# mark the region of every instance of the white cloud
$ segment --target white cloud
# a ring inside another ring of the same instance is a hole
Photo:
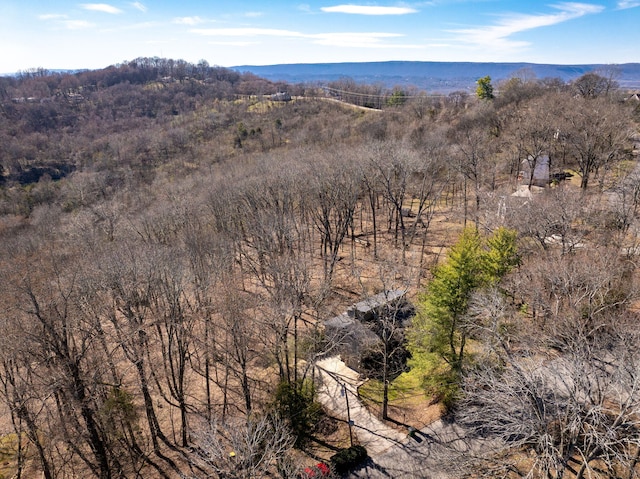
[[[173,23],[177,24],[194,26],[205,22],[204,21],[203,19],[197,16],[192,16],[194,17],[178,17],[173,19]]]
[[[62,14],[43,14],[38,16],[39,19],[45,21],[51,21],[55,24],[69,30],[81,30],[85,29],[94,28],[95,24],[82,20],[69,20],[68,15]]]
[[[286,30],[273,29],[255,28],[222,28],[218,29],[214,28],[215,29],[192,29],[191,32],[202,35],[207,36],[238,37],[272,36],[279,37],[305,37],[302,33]]]
[[[373,32],[345,32],[329,33],[307,34],[295,31],[287,30],[256,28],[222,28],[218,29],[192,29],[190,32],[206,36],[219,37],[240,37],[244,38],[257,37],[275,37],[297,39],[309,39],[311,43],[319,45],[358,48],[423,48],[423,45],[407,45],[383,42],[384,40],[404,37],[404,34]],[[238,41],[230,41],[222,40],[211,44],[244,46],[256,42]]]
[[[58,20],[68,18],[67,15],[61,14],[42,14],[37,17],[41,20]]]
[[[346,32],[344,33],[328,33],[309,35],[309,37],[313,39],[313,43],[326,46],[332,46],[358,48],[416,48],[419,46],[413,45],[402,45],[383,43],[385,39],[402,37],[405,35],[399,34],[370,32],[372,33],[352,33]]]
[[[640,1],[636,0],[620,0],[616,6],[620,9],[625,9],[632,8],[640,6]]]
[[[236,41],[238,42],[230,41],[212,41],[210,42],[206,42],[210,45],[223,46],[229,46],[242,47],[253,46],[258,44],[258,42]]]
[[[264,15],[263,12],[257,12],[253,11],[255,12],[247,12],[243,15],[246,17],[252,18],[256,18],[260,17]]]
[[[112,14],[119,14],[123,11],[109,4],[98,3],[96,4],[80,4],[81,7],[86,10],[95,11]]]
[[[571,2],[555,4],[552,7],[559,11],[555,13],[543,14],[516,14],[504,15],[496,24],[492,25],[462,29],[448,30],[457,35],[457,41],[474,44],[479,46],[486,45],[494,48],[515,49],[528,46],[528,42],[512,40],[508,38],[517,33],[538,28],[557,24],[581,17],[585,15],[598,13],[604,10],[604,7],[597,5]]]
[[[142,12],[147,12],[148,8],[143,4],[140,2],[136,2],[138,1],[131,3],[131,6],[137,9]]]
[[[365,15],[404,15],[418,12],[416,9],[407,7],[394,7],[372,6],[346,4],[344,5],[340,5],[329,7],[322,7],[321,11],[328,13],[339,13]]]
[[[160,26],[161,24],[157,22],[147,21],[149,22],[143,22],[122,26],[118,29],[123,30],[140,30],[152,28]]]
[[[70,30],[80,30],[94,28],[95,24],[82,20],[67,20],[62,22],[65,27]]]

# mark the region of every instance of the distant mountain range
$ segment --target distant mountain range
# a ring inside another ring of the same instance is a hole
[[[248,65],[231,67],[234,71],[249,72],[272,81],[285,81],[291,83],[314,83],[323,84],[343,78],[350,78],[359,83],[381,83],[387,87],[412,85],[422,89],[445,93],[457,90],[473,90],[478,78],[489,75],[494,82],[520,74],[541,78],[559,78],[566,82],[592,71],[599,72],[615,70],[615,78],[621,87],[627,89],[640,89],[640,63],[632,63],[612,65],[599,64],[563,65],[524,63],[430,62],[391,61],[387,62],[295,64],[286,64],[263,66],[252,66]]]

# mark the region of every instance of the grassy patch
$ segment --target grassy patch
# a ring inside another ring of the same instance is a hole
[[[422,383],[422,377],[419,371],[410,370],[410,371],[402,373],[400,376],[393,381],[392,385],[397,391],[401,391],[404,396],[414,396],[417,391],[423,392]]]
[[[421,385],[421,375],[410,371],[402,374],[389,385],[388,397],[390,403],[401,403],[411,398],[418,396],[422,399],[424,399],[423,389]],[[360,397],[366,401],[370,401],[377,404],[381,404],[383,397],[383,383],[378,380],[370,379],[359,388]]]
[[[18,436],[14,433],[0,436],[0,479],[7,477],[12,477],[15,473],[16,468],[15,459],[16,459]]]
[[[372,402],[378,404],[382,402],[382,383],[378,380],[370,379],[360,386],[358,390],[360,397],[365,401]]]

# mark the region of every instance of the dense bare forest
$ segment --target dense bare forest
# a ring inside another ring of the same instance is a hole
[[[344,418],[335,418],[319,404],[317,361],[338,354],[368,380],[362,392],[374,414],[396,426],[435,403],[441,416],[461,429],[468,444],[483,444],[474,454],[445,450],[437,461],[447,477],[637,477],[640,470],[640,332],[637,325],[640,170],[637,163],[639,102],[604,75],[588,74],[571,83],[521,75],[477,93],[457,92],[446,96],[339,81],[325,87],[280,84],[202,63],[143,58],[97,71],[61,74],[35,70],[0,79],[0,302],[0,403],[1,477],[194,478],[300,477],[305,467],[329,458],[316,447],[323,442],[336,451],[351,444]],[[385,307],[374,321],[361,324],[368,334],[325,328],[326,321],[373,294],[402,290],[416,309]],[[436,477],[434,470],[415,468],[403,477]]]

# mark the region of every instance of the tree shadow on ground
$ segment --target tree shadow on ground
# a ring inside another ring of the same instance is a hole
[[[401,426],[407,429],[410,427],[409,425],[397,420],[390,417],[389,416],[386,420],[390,422],[399,426]]]
[[[403,422],[396,420],[392,418],[387,418],[387,422],[388,421],[396,425],[404,428],[407,432],[407,436],[412,439],[418,443],[422,443],[424,439],[430,440],[434,439],[428,434],[423,432],[418,428],[409,425]]]
[[[333,451],[337,451],[341,450],[341,448],[331,444],[317,437],[313,436],[308,436],[308,440],[326,448]],[[309,451],[304,451],[307,452]]]
[[[348,473],[342,477],[348,477],[365,478],[369,477],[369,472],[372,470],[378,471],[380,473],[385,477],[393,478],[393,477],[385,468],[374,462],[372,458],[367,457],[367,459],[358,466],[354,468]]]

